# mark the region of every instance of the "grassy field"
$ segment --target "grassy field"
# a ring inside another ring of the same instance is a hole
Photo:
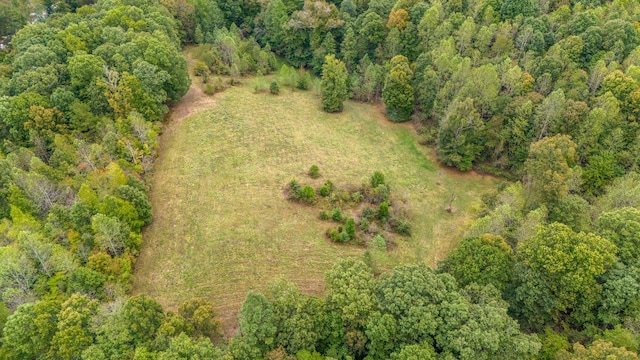
[[[360,184],[377,169],[384,173],[395,194],[409,202],[413,233],[411,238],[400,241],[381,266],[388,268],[398,263],[424,261],[433,266],[455,245],[472,217],[471,211],[484,191],[495,187],[497,180],[475,174],[462,174],[438,167],[429,149],[418,145],[410,125],[391,123],[384,118],[379,107],[351,102],[346,102],[344,112],[335,115],[321,112],[319,99],[311,93],[282,89],[279,96],[254,92],[249,79],[246,85],[231,88],[208,99],[194,85],[187,97],[173,109],[174,119],[163,134],[161,155],[157,161],[151,195],[154,219],[145,231],[141,255],[135,267],[134,293],[145,293],[158,299],[165,308],[174,309],[181,301],[194,296],[205,296],[213,301],[228,334],[233,332],[237,311],[248,291],[263,289],[271,279],[281,277],[294,282],[306,293],[321,294],[323,290],[323,273],[340,257],[363,255],[365,247],[332,245],[323,235],[330,223],[318,220],[318,209],[285,201],[283,190],[292,177],[303,183],[320,184],[329,177],[335,184]],[[315,181],[306,176],[307,168],[317,163],[323,176]],[[454,214],[444,211],[453,190],[456,195]]]

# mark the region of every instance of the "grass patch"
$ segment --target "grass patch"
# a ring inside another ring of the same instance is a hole
[[[402,129],[398,132],[398,136],[403,146],[407,148],[409,152],[416,158],[415,163],[427,170],[432,171],[436,171],[436,166],[427,158],[423,152],[418,149],[416,137],[414,133],[408,129]]]
[[[316,188],[324,183],[328,173],[335,184],[362,184],[376,170],[382,171],[394,194],[409,205],[408,215],[412,225],[410,238],[401,241],[387,254],[375,258],[377,267],[383,270],[400,263],[424,261],[434,266],[457,242],[472,217],[470,211],[483,192],[496,186],[496,179],[475,174],[463,174],[438,167],[417,147],[415,134],[404,125],[388,122],[374,105],[346,102],[344,113],[328,114],[320,111],[320,100],[309,91],[295,91],[282,87],[280,96],[254,92],[251,84],[229,88],[215,97],[215,104],[172,124],[171,130],[163,135],[161,151],[152,180],[153,223],[144,230],[144,241],[135,270],[134,293],[145,293],[159,300],[167,309],[174,309],[184,300],[198,295],[213,300],[228,335],[233,332],[237,311],[249,290],[261,291],[271,279],[280,277],[296,282],[303,291],[310,294],[323,294],[323,273],[340,257],[363,256],[365,248],[333,244],[324,237],[328,224],[318,218],[318,209],[285,200],[284,190],[291,179],[300,177]],[[444,211],[453,190],[456,195],[455,214]],[[321,170],[319,179],[310,179],[307,174],[310,166],[316,164]]]

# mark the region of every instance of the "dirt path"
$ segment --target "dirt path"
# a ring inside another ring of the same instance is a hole
[[[163,127],[163,133],[165,136],[173,131],[176,125],[189,116],[214,106],[216,102],[213,97],[205,94],[200,85],[200,79],[192,74],[192,70],[194,60],[189,52],[185,52],[189,65],[189,74],[191,81],[191,85],[187,93],[176,103],[171,106],[169,111],[165,117],[166,121]]]

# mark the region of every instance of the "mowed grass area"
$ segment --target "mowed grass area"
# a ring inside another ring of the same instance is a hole
[[[135,268],[134,293],[145,293],[157,299],[165,308],[174,309],[184,300],[196,296],[210,298],[222,319],[228,335],[233,332],[237,313],[248,291],[262,291],[272,279],[281,277],[296,283],[307,294],[322,294],[324,274],[339,257],[362,256],[366,247],[332,244],[323,235],[331,224],[318,219],[318,209],[287,201],[283,193],[287,183],[294,178],[303,183],[318,185],[330,178],[336,185],[361,184],[376,170],[383,172],[395,195],[407,201],[410,208],[413,237],[401,240],[381,266],[389,268],[398,263],[423,261],[433,266],[455,246],[472,217],[470,210],[477,204],[482,193],[496,187],[498,180],[475,174],[462,174],[439,167],[433,160],[429,149],[418,145],[410,125],[391,123],[385,119],[379,107],[347,101],[341,114],[328,114],[321,111],[319,98],[310,92],[282,90],[279,96],[254,92],[248,79],[246,85],[232,88],[214,96],[215,104],[178,122],[174,122],[163,136],[161,154],[157,161],[152,183],[153,222],[145,229],[141,254]],[[313,163],[320,167],[321,178],[313,181],[305,174]],[[454,214],[444,211],[453,190],[456,196]]]

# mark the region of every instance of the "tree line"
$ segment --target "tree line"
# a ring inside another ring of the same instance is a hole
[[[12,33],[10,51],[3,53],[0,66],[0,265],[0,322],[2,329],[0,357],[12,359],[33,359],[126,358],[139,343],[135,338],[150,339],[146,331],[160,325],[159,320],[144,318],[165,314],[156,302],[145,297],[127,298],[131,287],[132,271],[141,243],[141,229],[151,221],[151,206],[147,198],[148,186],[143,176],[150,171],[157,153],[160,122],[168,109],[166,103],[180,99],[190,86],[186,59],[181,54],[181,27],[165,7],[155,1],[103,1],[91,6],[74,3],[41,4],[51,11],[47,20],[28,25]],[[211,330],[197,331],[198,325],[190,319],[201,305],[182,315],[187,335],[211,335]],[[214,322],[209,303],[198,315],[203,323]],[[167,337],[162,349],[170,352],[171,338]],[[109,339],[108,345],[101,345],[101,338]]]

